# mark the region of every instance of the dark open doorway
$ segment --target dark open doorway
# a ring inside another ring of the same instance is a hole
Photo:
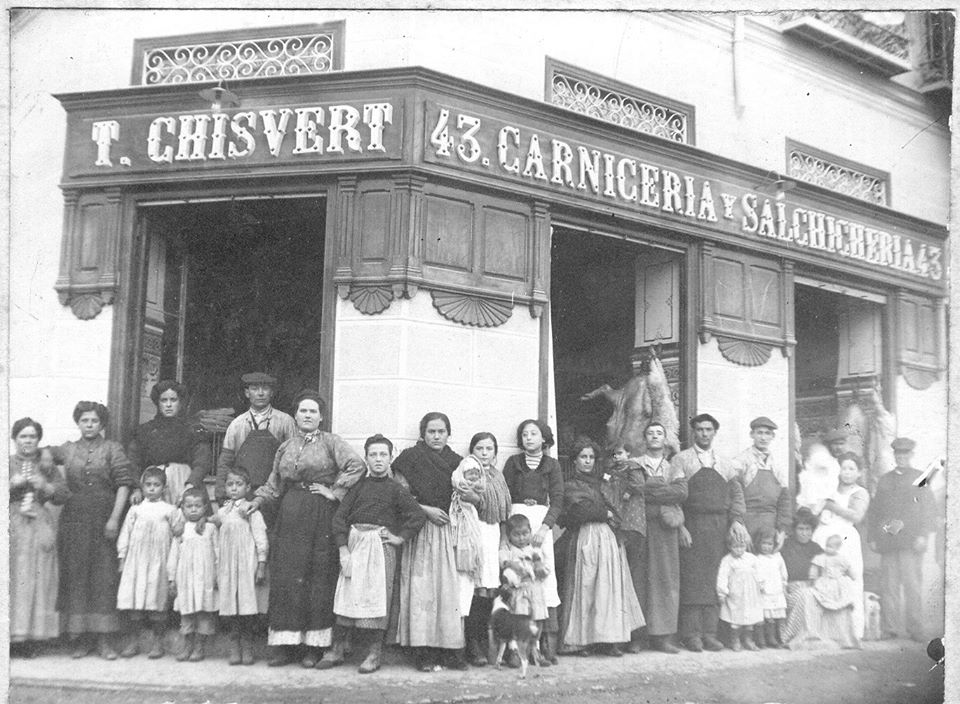
[[[606,423],[613,409],[609,401],[601,397],[583,401],[581,396],[605,384],[619,390],[634,374],[643,372],[651,350],[655,350],[668,373],[675,407],[682,414],[679,399],[680,340],[679,324],[681,255],[622,239],[557,227],[553,233],[551,252],[551,314],[559,454],[564,457],[570,443],[577,435],[586,435],[602,445],[606,440]]]
[[[279,379],[275,405],[285,409],[298,389],[319,387],[322,335],[322,293],[325,216],[325,199],[313,197],[239,200],[155,206],[144,209],[148,247],[142,359],[141,422],[154,412],[148,399],[150,386],[160,378],[180,378],[191,390],[190,410],[229,407],[241,410],[246,406],[239,388],[239,375],[252,370],[267,371]]]

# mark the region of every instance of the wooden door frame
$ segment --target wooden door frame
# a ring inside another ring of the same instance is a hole
[[[324,255],[322,290],[320,369],[317,388],[329,406],[324,425],[328,430],[334,407],[332,396],[335,340],[336,289],[333,284],[337,253],[336,242],[332,229],[335,222],[331,181],[275,184],[219,184],[213,188],[144,191],[134,190],[122,192],[118,269],[119,289],[114,300],[108,390],[108,404],[112,414],[107,429],[108,436],[126,444],[139,424],[139,401],[142,370],[143,328],[147,266],[148,227],[145,215],[149,208],[235,198],[245,200],[277,198],[321,198],[325,200]]]

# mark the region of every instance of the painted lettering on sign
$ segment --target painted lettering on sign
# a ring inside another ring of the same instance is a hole
[[[394,110],[391,102],[371,102],[356,106],[343,104],[337,105],[237,111],[231,114],[207,112],[156,116],[148,124],[143,152],[149,161],[158,164],[181,162],[240,160],[265,151],[272,157],[308,155],[339,155],[386,152],[384,139],[386,126],[394,122]],[[114,167],[114,145],[122,140],[121,126],[117,120],[93,121],[91,137],[97,148],[94,166],[101,167]]]
[[[454,108],[427,104],[427,128],[430,132],[424,160],[485,172],[644,210],[654,210],[694,221],[713,224],[736,233],[776,241],[799,248],[892,269],[936,281],[943,277],[942,248],[895,233],[887,232],[825,212],[794,206],[782,199],[669,169],[626,154],[614,153],[484,117],[459,112]]]

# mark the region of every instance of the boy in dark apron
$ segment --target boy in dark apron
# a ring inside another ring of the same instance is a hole
[[[249,474],[251,481],[248,499],[252,500],[256,489],[265,484],[272,470],[275,455],[280,444],[296,434],[295,422],[291,416],[272,407],[271,403],[276,383],[276,378],[262,372],[253,372],[241,376],[245,395],[250,403],[249,409],[231,422],[226,432],[217,465],[216,499],[220,502],[224,497],[224,483],[228,469],[242,468]],[[272,527],[275,511],[268,508],[262,513],[269,531]]]

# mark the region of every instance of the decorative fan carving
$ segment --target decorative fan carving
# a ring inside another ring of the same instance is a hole
[[[480,327],[497,327],[507,321],[512,314],[513,304],[460,293],[450,293],[438,291],[431,291],[434,306],[444,318],[465,325]]]
[[[394,297],[394,293],[390,286],[351,286],[348,296],[357,310],[366,315],[372,315],[381,313],[389,307]]]
[[[72,298],[69,303],[71,310],[78,319],[85,320],[89,320],[94,318],[100,313],[104,306],[104,302],[99,295],[93,294],[84,294]]]
[[[913,388],[917,390],[925,390],[939,379],[939,374],[934,371],[903,365],[901,369],[904,380]]]
[[[760,343],[740,339],[717,336],[718,348],[725,359],[734,363],[744,366],[761,366],[769,360],[772,350],[772,346]]]

